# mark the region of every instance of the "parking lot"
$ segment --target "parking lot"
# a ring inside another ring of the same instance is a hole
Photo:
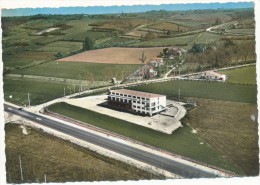
[[[179,121],[186,113],[186,111],[184,107],[180,105],[173,101],[167,100],[167,105],[168,109],[164,112],[153,116],[152,117],[148,116],[144,116],[136,115],[124,112],[113,110],[108,108],[102,107],[98,105],[106,101],[107,95],[101,95],[97,96],[93,96],[81,98],[80,98],[67,99],[63,101],[69,104],[87,109],[103,114],[114,117],[120,119],[125,120],[134,124],[137,124],[151,129],[159,131],[164,133],[171,134],[173,131],[182,126],[180,121]]]

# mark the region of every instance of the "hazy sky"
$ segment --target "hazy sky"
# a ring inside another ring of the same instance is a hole
[[[52,8],[29,8],[9,9],[7,10],[3,9],[2,12],[2,16],[24,16],[40,14],[97,14],[118,13],[125,12],[123,13],[138,12],[143,12],[153,10],[184,10],[207,9],[215,9],[222,8],[226,9],[241,8],[250,8],[254,7],[254,3],[252,2],[240,2],[236,3],[202,3],[180,4],[173,4],[151,5],[146,5],[124,6],[110,6],[102,7],[104,6],[84,7],[74,7]]]

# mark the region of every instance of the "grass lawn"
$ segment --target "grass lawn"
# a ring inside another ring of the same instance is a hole
[[[43,103],[59,97],[62,97],[64,94],[64,87],[66,88],[66,92],[70,92],[67,85],[48,82],[41,82],[25,79],[19,79],[15,80],[9,79],[4,79],[4,88],[3,86],[4,92],[4,99],[10,102],[21,105],[28,105],[28,91],[30,94],[30,100],[31,105],[35,105]],[[10,95],[12,95],[12,98],[9,98]]]
[[[180,87],[181,98],[186,97],[196,97],[209,99],[222,100],[240,102],[253,103],[255,104],[257,100],[257,85],[249,85],[235,84],[227,83],[211,82],[189,81],[176,80],[176,81],[167,82],[151,84],[133,87],[129,88],[129,89],[141,91],[161,94],[166,95],[170,99],[178,99],[179,91]]]
[[[58,62],[58,63],[53,61],[29,68],[17,71],[15,71],[12,73],[23,74],[31,75],[46,76],[63,78],[76,79],[80,79],[84,80],[89,78],[92,73],[92,75],[94,80],[100,80],[109,79],[109,80],[114,77],[121,80],[122,76],[126,76],[130,74],[137,69],[140,65],[136,65],[132,64],[129,65],[125,64],[126,65],[120,64],[103,64],[95,63],[73,62]]]
[[[154,146],[158,147],[183,156],[209,164],[233,171],[238,172],[230,163],[209,146],[205,143],[200,145],[200,142],[204,142],[201,138],[191,132],[191,128],[185,124],[184,127],[177,129],[173,134],[169,135],[156,131],[118,119],[112,117],[74,106],[64,103],[57,103],[49,107],[50,110],[69,117],[79,120],[116,133],[138,140],[148,144]]]
[[[232,161],[235,165],[242,169],[245,175],[250,176],[255,176],[259,174],[259,167],[258,163],[259,159],[258,154],[259,154],[258,139],[258,124],[251,119],[251,115],[257,115],[257,106],[254,104],[243,103],[239,102],[221,101],[202,99],[198,98],[194,100],[197,101],[198,107],[193,109],[189,111],[187,116],[184,120],[190,124],[198,133],[202,137],[215,149]]]
[[[229,77],[228,82],[233,83],[251,84],[256,84],[256,66],[255,65],[247,67],[232,69],[230,70],[220,71],[225,74]]]
[[[59,182],[98,181],[132,180],[151,179],[162,179],[162,176],[159,177],[150,173],[111,158],[106,157],[87,149],[43,132],[27,127],[26,129],[29,134],[25,136],[18,124],[11,124],[9,123],[5,125],[6,161],[6,179],[8,183],[16,184],[23,183],[44,183],[44,173],[47,177],[47,182]],[[19,155],[22,161],[22,164],[24,181],[21,181],[19,162]]]

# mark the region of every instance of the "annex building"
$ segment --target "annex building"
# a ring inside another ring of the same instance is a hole
[[[136,113],[147,115],[151,116],[160,112],[166,110],[166,96],[157,94],[143,92],[124,89],[119,89],[121,90],[110,90],[108,96],[108,104],[115,107],[125,110],[132,111]]]

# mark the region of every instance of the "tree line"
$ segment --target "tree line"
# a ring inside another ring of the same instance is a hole
[[[204,68],[217,68],[235,65],[243,64],[251,62],[255,62],[256,58],[255,47],[255,42],[253,41],[247,41],[237,44],[235,44],[235,43],[222,46],[218,48],[211,47],[207,49],[206,50],[205,52],[201,52],[189,53],[187,56],[187,62],[191,63],[192,64],[197,64],[197,69],[195,69],[196,71],[201,70]]]

